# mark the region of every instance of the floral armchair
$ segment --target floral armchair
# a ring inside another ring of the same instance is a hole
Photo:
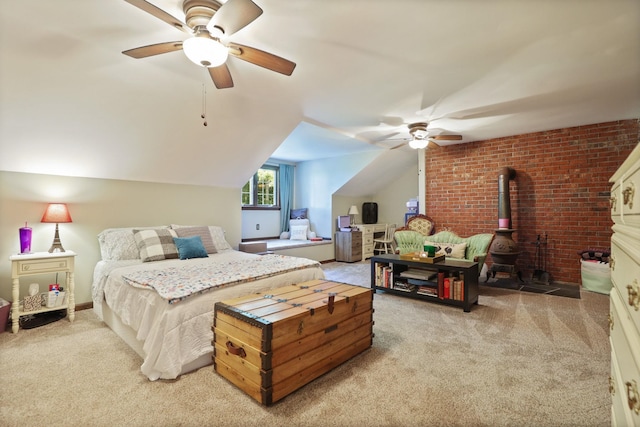
[[[419,214],[410,218],[407,222],[405,226],[400,228],[396,229],[396,233],[398,231],[408,230],[415,231],[425,236],[429,236],[435,232],[435,223],[432,218],[426,215]]]

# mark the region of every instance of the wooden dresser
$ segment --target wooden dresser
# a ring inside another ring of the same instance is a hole
[[[337,231],[335,237],[335,257],[336,261],[349,262],[357,262],[362,260],[362,233],[359,231],[345,232]]]
[[[612,183],[611,198],[611,216],[614,222],[611,243],[611,278],[613,286],[610,296],[610,312],[609,317],[611,353],[610,391],[612,399],[612,426],[640,426],[640,143],[609,181]]]

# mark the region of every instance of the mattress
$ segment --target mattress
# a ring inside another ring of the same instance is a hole
[[[176,378],[183,373],[213,361],[212,332],[213,314],[215,302],[257,292],[262,292],[281,286],[325,277],[319,263],[315,262],[309,267],[222,287],[194,295],[171,305],[153,289],[133,287],[122,278],[136,271],[178,267],[187,263],[194,265],[214,263],[221,266],[240,259],[256,259],[261,256],[227,249],[207,257],[188,260],[168,260],[143,263],[139,260],[115,261],[100,261],[94,269],[93,294],[94,310],[99,317],[104,320],[120,335],[120,329],[113,326],[114,322],[128,330],[139,344],[128,342],[144,358],[140,371],[151,380]],[[131,337],[122,336],[125,341],[130,341]],[[108,314],[104,312],[103,306],[107,307]]]

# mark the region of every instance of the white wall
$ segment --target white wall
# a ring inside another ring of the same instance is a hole
[[[389,181],[387,185],[375,194],[365,197],[357,197],[338,195],[333,195],[333,207],[334,217],[333,226],[335,231],[337,215],[347,215],[351,205],[356,205],[360,213],[356,218],[356,223],[362,223],[362,204],[365,202],[376,202],[378,205],[378,223],[396,224],[397,228],[404,225],[404,215],[406,211],[406,202],[411,198],[415,198],[417,194],[419,185],[418,178],[418,167],[416,162],[415,167],[408,168],[395,179]]]
[[[379,156],[381,152],[371,152],[325,159],[301,162],[297,164],[295,177],[296,185],[295,193],[296,207],[309,207],[309,218],[313,229],[320,237],[332,237],[334,229],[335,217],[331,204],[334,193],[374,159]]]
[[[280,210],[242,210],[242,239],[278,238],[280,234]]]
[[[48,202],[67,202],[73,222],[59,225],[61,240],[64,248],[76,252],[76,303],[86,303],[91,301],[91,287],[93,270],[100,257],[97,234],[105,228],[117,227],[167,225],[172,223],[200,225],[220,225],[225,229],[227,241],[236,249],[241,236],[240,189],[189,185],[166,184],[20,173],[0,171],[0,265],[0,297],[11,301],[10,256],[20,251],[18,230],[27,221],[33,229],[32,250],[40,252],[48,250],[53,240],[55,225],[39,223]],[[34,276],[41,285],[54,282],[55,275],[48,276]],[[29,281],[21,281],[21,295],[25,294]]]
[[[381,189],[375,196],[373,201],[378,202],[378,223],[396,224],[399,228],[404,225],[404,215],[407,211],[406,204],[410,199],[418,196],[419,188],[419,176],[418,161],[414,166],[407,168],[395,179],[389,182],[387,186]]]

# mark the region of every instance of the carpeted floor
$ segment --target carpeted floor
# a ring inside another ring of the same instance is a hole
[[[67,319],[35,329],[0,333],[1,382],[0,424],[8,426],[366,426],[610,426],[608,315],[609,296],[585,292],[577,299],[480,286],[480,302],[468,314],[456,308],[379,293],[374,296],[374,346],[270,407],[263,407],[215,373],[210,365],[173,381],[150,382],[139,372],[140,358],[88,309],[77,313],[76,321],[70,324]],[[368,286],[369,262],[351,264],[333,263],[322,265],[329,279]]]

